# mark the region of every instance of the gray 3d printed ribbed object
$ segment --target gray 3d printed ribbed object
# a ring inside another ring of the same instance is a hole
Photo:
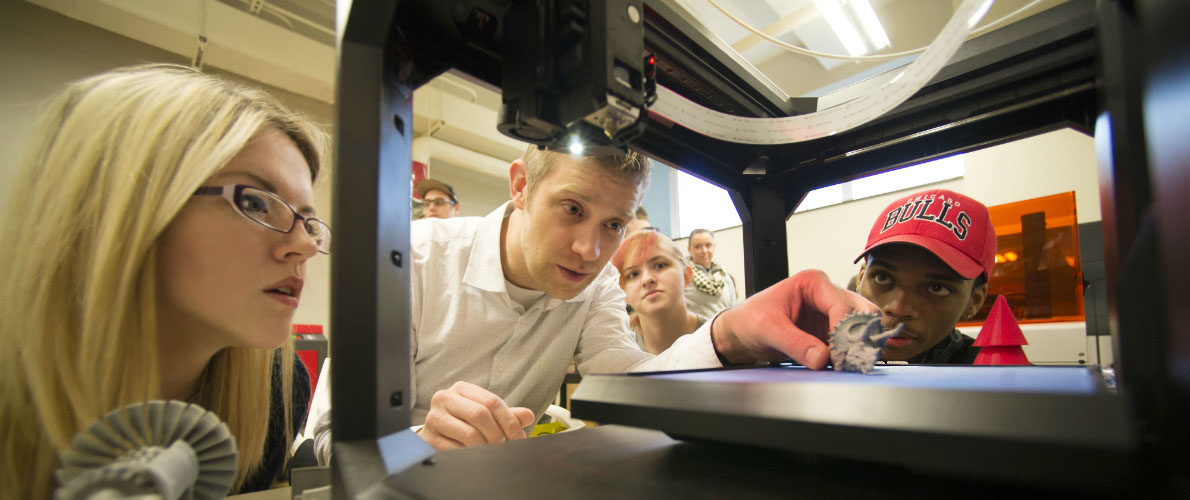
[[[153,495],[166,499],[192,498],[197,500],[220,499],[226,496],[235,479],[237,456],[235,440],[226,425],[215,415],[199,406],[178,401],[157,400],[112,411],[75,436],[70,450],[62,453],[62,465],[56,474],[59,485],[54,500],[112,499]]]

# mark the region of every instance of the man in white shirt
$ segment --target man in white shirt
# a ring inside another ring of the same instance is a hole
[[[814,369],[824,367],[829,356],[824,339],[830,327],[852,310],[877,311],[876,307],[856,294],[834,287],[822,272],[809,271],[790,277],[709,321],[655,357],[639,349],[630,332],[616,269],[608,264],[646,189],[650,167],[647,159],[637,154],[573,159],[565,154],[540,151],[531,146],[509,169],[511,201],[483,218],[426,219],[411,224],[412,280],[411,357],[414,424],[424,423],[417,433],[437,450],[519,439],[553,399],[572,357],[581,373],[672,370],[771,361],[791,357]],[[321,431],[329,432],[329,416],[310,415]]]

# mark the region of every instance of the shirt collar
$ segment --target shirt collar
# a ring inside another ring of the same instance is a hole
[[[945,337],[930,349],[907,361],[911,364],[924,364],[947,363],[954,354],[963,347],[960,335],[964,335],[958,329],[954,329],[950,334]]]
[[[501,228],[505,219],[511,212],[513,208],[511,202],[507,202],[484,217],[478,228],[471,253],[462,280],[464,284],[487,291],[507,293],[500,257],[502,243],[500,238]]]

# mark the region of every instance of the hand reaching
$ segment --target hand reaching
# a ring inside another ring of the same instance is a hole
[[[822,369],[830,356],[825,341],[832,326],[836,325],[846,315],[854,311],[879,313],[879,308],[859,295],[835,286],[822,271],[809,270],[800,272],[754,295],[739,306],[725,311],[715,318],[711,333],[715,349],[731,363],[748,363],[758,361],[774,361],[791,358],[812,369]]]

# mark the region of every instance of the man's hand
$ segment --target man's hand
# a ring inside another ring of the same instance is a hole
[[[418,433],[421,438],[438,450],[458,448],[525,438],[524,428],[533,422],[534,416],[530,409],[519,407],[508,407],[502,399],[485,389],[470,383],[459,381],[446,390],[437,391],[431,399],[431,407],[422,428]]]
[[[725,311],[714,319],[711,334],[715,348],[724,358],[733,363],[749,363],[757,361],[776,361],[789,357],[812,369],[822,369],[830,357],[825,341],[831,328],[839,323],[844,316],[854,311],[879,313],[879,308],[859,295],[835,286],[822,271],[808,270],[792,276],[749,298],[739,306]]]

